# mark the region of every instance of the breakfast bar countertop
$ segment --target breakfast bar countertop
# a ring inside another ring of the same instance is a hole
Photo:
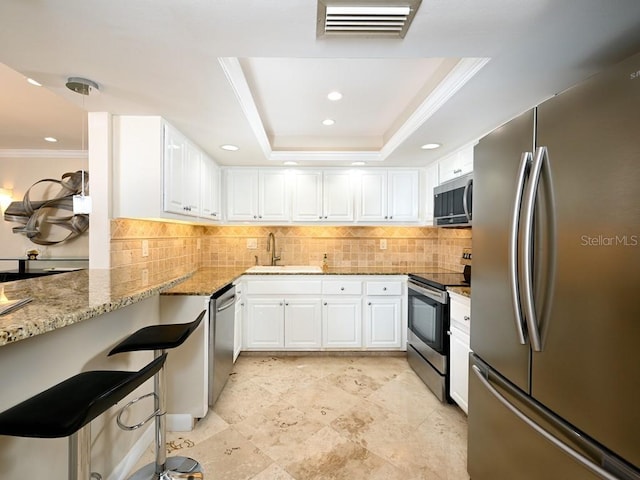
[[[0,316],[0,346],[15,342],[48,332],[110,312],[145,299],[177,284],[190,276],[191,272],[180,274],[175,273],[153,276],[143,280],[139,278],[134,279],[126,272],[115,272],[111,270],[89,269],[4,283],[0,284],[0,298],[11,301],[26,298],[32,298],[31,302],[13,312]]]

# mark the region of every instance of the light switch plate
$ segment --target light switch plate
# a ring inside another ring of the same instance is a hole
[[[380,249],[382,250],[386,250],[387,248],[387,239],[380,239]]]
[[[247,249],[257,249],[257,239],[255,238],[248,238],[247,241]]]
[[[148,257],[149,255],[149,244],[148,240],[144,239],[142,241],[142,257]]]

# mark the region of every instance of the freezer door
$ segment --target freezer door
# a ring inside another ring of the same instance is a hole
[[[555,272],[550,272],[553,279],[553,298],[548,317],[538,318],[542,336],[542,352],[533,352],[532,395],[541,403],[636,466],[640,468],[640,364],[638,353],[640,334],[640,77],[640,54],[612,69],[549,100],[538,108],[538,145],[547,147],[555,204],[556,243],[553,247],[555,254]],[[474,290],[483,284],[474,277]],[[479,311],[474,314],[474,322],[483,314]],[[544,251],[537,258],[543,261]]]
[[[552,415],[542,409],[472,355],[469,376],[468,471],[473,480],[515,479],[522,480],[593,480],[597,479],[616,480],[639,480],[638,472],[626,471],[620,466],[607,465],[607,452],[585,441],[580,434],[555,421]]]
[[[518,190],[518,174],[523,152],[532,152],[534,147],[534,111],[532,110],[507,123],[482,139],[474,150],[474,205],[472,302],[471,349],[485,361],[522,389],[529,391],[529,369],[530,351],[528,345],[522,344],[514,305],[511,286],[511,274],[509,266],[509,247],[511,239],[512,218]]]

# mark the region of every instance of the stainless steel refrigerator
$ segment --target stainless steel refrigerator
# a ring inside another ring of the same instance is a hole
[[[640,479],[640,54],[552,98],[485,136],[476,147],[474,162],[474,201],[472,302],[468,469],[472,480],[541,480]]]

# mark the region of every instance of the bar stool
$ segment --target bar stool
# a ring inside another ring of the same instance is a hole
[[[91,371],[78,374],[0,413],[0,435],[39,438],[54,438],[69,437],[68,476],[69,480],[88,480],[92,475],[90,469],[91,421],[121,400],[161,369],[166,359],[166,354],[156,358],[137,372],[121,371]]]
[[[174,479],[195,480],[204,478],[201,465],[195,460],[188,457],[178,456],[166,458],[166,404],[165,371],[162,367],[154,377],[154,397],[155,412],[140,424],[128,426],[118,422],[122,428],[132,430],[140,427],[150,420],[155,417],[155,461],[142,467],[131,476],[129,480],[170,480]],[[167,354],[166,350],[180,346],[200,324],[206,312],[204,309],[192,323],[156,325],[145,327],[135,332],[113,348],[108,355],[125,352],[153,350],[155,359]],[[147,396],[145,395],[130,402],[121,411],[125,411],[129,406]]]

